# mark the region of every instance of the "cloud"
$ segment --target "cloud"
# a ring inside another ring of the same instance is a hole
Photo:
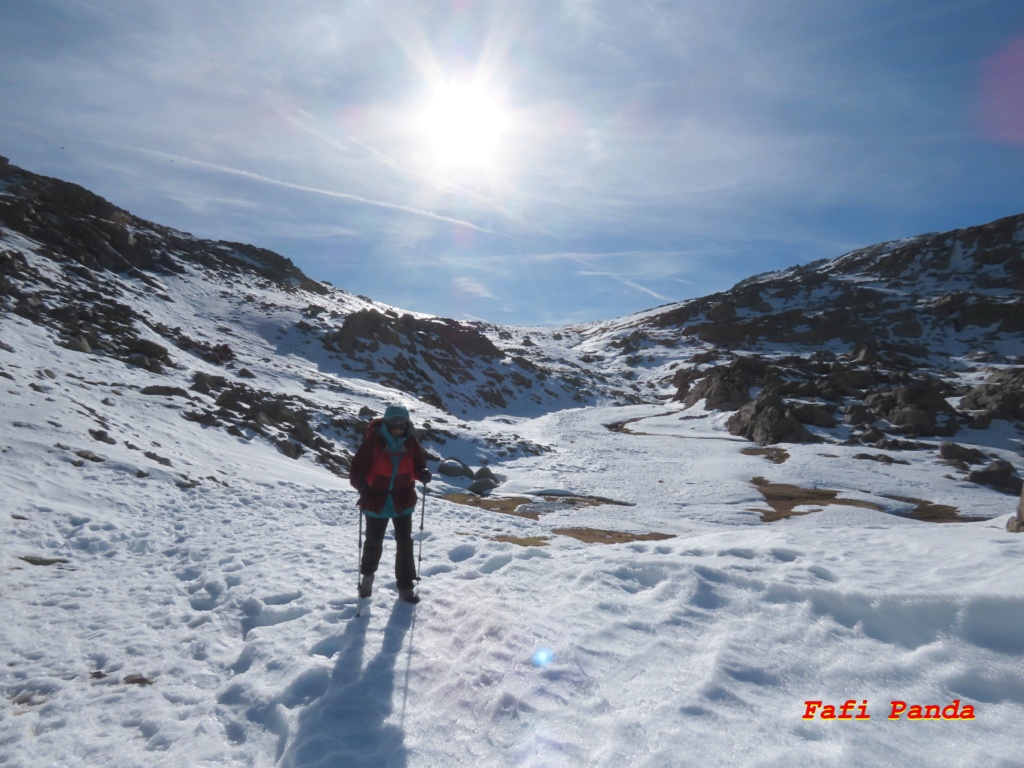
[[[477,280],[467,277],[459,277],[455,279],[455,284],[459,291],[476,296],[480,298],[493,299],[498,299],[484,284]]]
[[[595,276],[608,278],[634,290],[644,293],[658,300],[667,302],[673,300],[673,298],[662,295],[628,278],[616,273],[601,271],[581,271],[579,274],[586,276]]]
[[[360,195],[325,189],[282,180],[251,172],[158,150],[114,144],[106,142],[96,142],[111,146],[115,146],[155,156],[178,161],[263,183],[366,205],[387,209],[457,225],[482,233],[497,234],[495,231],[468,221],[397,203],[371,199]]]

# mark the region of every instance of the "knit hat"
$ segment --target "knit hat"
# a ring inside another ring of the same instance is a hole
[[[391,405],[386,408],[383,419],[385,423],[389,422],[392,420],[403,420],[407,423],[411,421],[410,418],[409,411],[404,407],[396,405]]]

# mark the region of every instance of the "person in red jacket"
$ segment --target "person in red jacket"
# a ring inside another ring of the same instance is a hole
[[[414,590],[416,573],[412,535],[412,517],[418,497],[415,488],[416,479],[426,484],[433,478],[426,466],[424,453],[412,430],[409,412],[405,407],[392,405],[387,408],[383,419],[372,422],[350,465],[350,484],[359,491],[359,507],[366,520],[366,539],[362,552],[360,566],[361,579],[358,590],[360,597],[369,597],[383,549],[383,540],[390,520],[393,524],[396,546],[395,574],[400,600],[411,603],[420,602]]]

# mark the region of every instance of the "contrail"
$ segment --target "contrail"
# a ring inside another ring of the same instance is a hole
[[[251,172],[170,153],[163,151],[106,142],[96,142],[103,144],[188,163],[198,166],[280,187],[317,194],[371,206],[393,210],[462,226],[485,234],[501,234],[489,229],[468,221],[401,204],[377,200],[359,195],[319,188],[278,179]]]

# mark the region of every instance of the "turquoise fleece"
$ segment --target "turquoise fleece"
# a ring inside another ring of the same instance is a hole
[[[385,440],[386,451],[391,454],[392,464],[392,475],[388,494],[382,510],[378,513],[363,509],[365,515],[379,519],[400,517],[412,514],[416,510],[414,506],[400,512],[395,509],[391,493],[406,441],[407,434],[395,439],[390,433],[385,423],[381,423],[379,429]]]

